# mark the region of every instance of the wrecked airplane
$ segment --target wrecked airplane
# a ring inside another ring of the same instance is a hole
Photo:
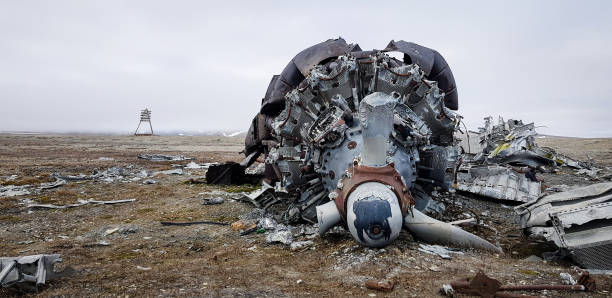
[[[218,165],[210,168],[206,181],[221,181],[231,183],[237,168],[241,172],[263,154],[265,161],[264,180],[276,190],[287,194],[285,198],[289,206],[282,216],[286,222],[302,220],[319,224],[319,232],[324,233],[335,225],[344,224],[358,242],[366,246],[379,247],[387,245],[397,238],[403,226],[417,237],[429,242],[446,243],[497,251],[501,249],[478,237],[452,225],[435,220],[423,213],[432,200],[426,193],[436,189],[451,190],[456,182],[456,170],[460,160],[460,149],[454,134],[461,122],[461,116],[455,112],[458,108],[457,92],[452,72],[443,57],[437,51],[404,41],[391,41],[384,50],[363,51],[357,44],[348,44],[342,39],[334,39],[315,45],[299,53],[285,68],[281,74],[273,77],[263,100],[260,111],[253,121],[245,141],[245,160],[239,164]],[[398,60],[388,54],[392,52],[398,53],[404,57]]]
[[[494,124],[492,118],[489,116],[484,118],[485,121],[484,126],[479,128],[478,132],[474,132],[478,137],[480,147],[481,151],[473,155],[469,154],[465,162],[478,163],[493,163],[500,164],[521,165],[535,168],[549,166],[565,166],[578,169],[587,168],[591,167],[586,163],[577,161],[556,152],[552,148],[540,147],[535,143],[535,137],[537,134],[534,123],[525,124],[520,120],[510,119],[506,121],[501,117],[498,117],[498,123]]]

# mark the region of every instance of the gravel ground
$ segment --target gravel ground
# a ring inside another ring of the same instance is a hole
[[[511,206],[465,194],[441,195],[448,208],[441,220],[454,220],[473,215],[486,225],[471,226],[466,229],[502,246],[505,254],[494,254],[472,250],[463,250],[448,260],[419,251],[419,243],[404,231],[392,245],[382,249],[369,249],[357,245],[346,231],[338,229],[321,237],[302,233],[303,227],[297,226],[292,228],[293,240],[313,242],[295,250],[283,244],[267,244],[265,232],[243,236],[226,225],[161,226],[160,221],[210,221],[233,223],[253,210],[251,206],[235,199],[256,187],[248,185],[223,187],[184,183],[190,179],[204,176],[205,169],[188,169],[181,175],[162,174],[145,178],[137,177],[144,170],[149,174],[186,165],[189,161],[153,162],[136,158],[141,153],[178,154],[193,158],[200,163],[241,159],[242,138],[210,137],[164,137],[41,135],[0,135],[0,182],[19,185],[53,181],[52,173],[86,175],[118,166],[124,169],[124,178],[71,181],[57,188],[39,191],[33,186],[30,194],[0,198],[0,252],[5,256],[60,253],[63,259],[64,276],[50,282],[36,293],[24,294],[41,296],[283,296],[366,296],[437,297],[442,284],[461,277],[470,277],[480,270],[506,284],[560,283],[559,273],[569,272],[572,264],[565,262],[527,261],[528,256],[555,249],[547,243],[523,237],[516,224]],[[547,138],[537,141],[582,160],[585,152],[599,164],[610,166],[612,159],[612,139]],[[60,205],[76,203],[80,199],[110,200],[137,199],[133,202],[113,205],[88,205],[67,209],[33,209],[25,207],[28,202]],[[540,292],[546,297],[609,297],[612,290],[612,277],[597,276],[598,291],[589,293]],[[587,185],[598,182],[575,174],[575,170],[563,169],[558,174],[543,174],[547,184]],[[371,279],[395,281],[395,289],[390,292],[378,292],[365,288],[364,282]],[[224,197],[225,203],[216,205],[201,205],[201,198]],[[10,289],[0,289],[0,297],[20,294]],[[147,179],[155,180],[156,184],[142,184]]]

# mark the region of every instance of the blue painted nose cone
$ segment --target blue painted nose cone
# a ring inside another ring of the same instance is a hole
[[[388,201],[372,197],[358,201],[353,204],[353,211],[356,217],[353,222],[359,239],[362,242],[366,242],[364,234],[373,240],[383,240],[388,241],[391,235],[391,230],[388,219],[392,216],[390,205]]]
[[[347,225],[355,240],[364,245],[371,247],[383,247],[389,244],[398,237],[402,227],[403,221],[398,199],[395,194],[387,185],[376,182],[368,182],[358,186],[349,196],[347,203]]]

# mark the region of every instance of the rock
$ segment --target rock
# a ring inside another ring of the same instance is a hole
[[[145,180],[141,183],[146,184],[154,184],[158,183],[154,180],[152,179],[149,179]]]
[[[534,262],[539,262],[543,261],[543,259],[537,256],[533,255],[530,256],[526,258],[522,260],[525,260],[523,261]]]

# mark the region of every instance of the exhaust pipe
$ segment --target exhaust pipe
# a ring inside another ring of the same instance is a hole
[[[316,206],[316,210],[317,218],[319,226],[319,235],[322,235],[336,225],[341,222],[342,218],[340,213],[334,201],[330,201],[326,203],[318,206]]]
[[[503,253],[502,249],[475,235],[448,223],[442,222],[430,217],[413,208],[412,214],[408,213],[404,219],[404,225],[409,232],[416,237],[428,243],[436,243],[446,245],[450,244],[466,248],[475,248],[498,253]]]

